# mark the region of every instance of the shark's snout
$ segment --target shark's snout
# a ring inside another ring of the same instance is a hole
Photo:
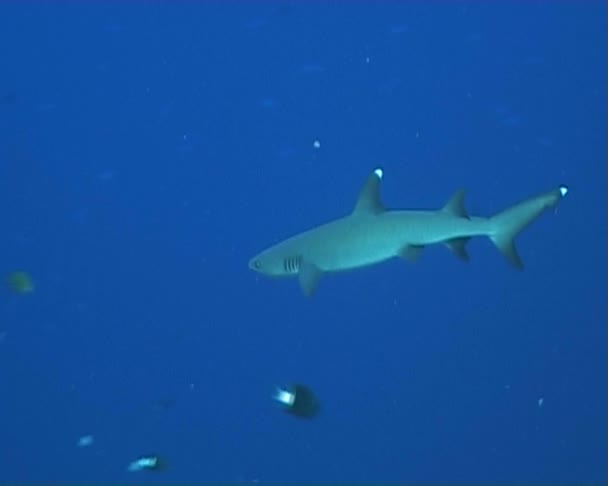
[[[261,272],[262,270],[262,264],[259,258],[257,256],[252,258],[251,258],[248,263],[248,268],[252,270],[257,272]]]

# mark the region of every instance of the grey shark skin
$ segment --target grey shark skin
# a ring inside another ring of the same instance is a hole
[[[561,186],[518,203],[489,218],[468,216],[464,207],[464,190],[457,191],[442,209],[436,210],[385,210],[380,197],[380,184],[383,174],[380,168],[372,172],[362,190],[352,213],[348,215],[291,237],[261,252],[249,261],[249,268],[264,275],[275,277],[298,277],[303,293],[311,297],[316,289],[322,274],[350,270],[375,264],[398,256],[408,261],[415,261],[425,246],[440,243],[444,244],[460,259],[468,261],[466,243],[473,236],[487,236],[515,268],[522,269],[523,265],[514,243],[515,236],[536,219],[547,209],[555,207],[568,190],[566,186]]]

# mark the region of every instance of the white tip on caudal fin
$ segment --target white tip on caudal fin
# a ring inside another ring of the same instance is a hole
[[[518,254],[514,239],[516,235],[535,220],[547,209],[556,207],[561,198],[567,194],[568,190],[567,186],[561,185],[556,189],[539,195],[518,203],[490,218],[490,224],[491,230],[488,236],[507,259],[516,269],[523,269],[523,263]]]

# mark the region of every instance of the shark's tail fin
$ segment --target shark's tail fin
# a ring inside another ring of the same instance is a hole
[[[531,198],[516,204],[490,218],[489,222],[490,226],[490,231],[488,236],[501,252],[514,267],[518,269],[523,269],[523,263],[517,252],[514,240],[515,236],[536,219],[543,213],[545,209],[556,207],[560,199],[566,195],[569,189],[566,186],[562,185],[556,189]]]

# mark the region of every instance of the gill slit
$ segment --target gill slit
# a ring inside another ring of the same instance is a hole
[[[285,258],[283,262],[284,270],[287,273],[294,273],[298,272],[301,265],[302,256],[300,255]]]

